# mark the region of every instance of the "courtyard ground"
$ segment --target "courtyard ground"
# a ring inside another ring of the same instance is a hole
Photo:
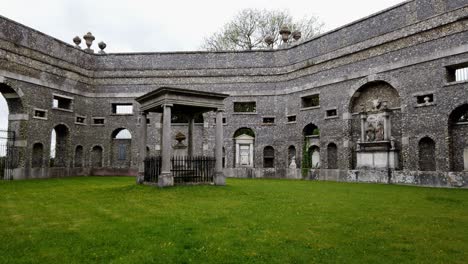
[[[150,262],[169,263],[403,263],[465,263],[468,259],[468,190],[424,188],[404,186],[277,180],[252,180],[228,179],[226,187],[203,186],[179,187],[164,189],[135,185],[133,177],[82,177],[77,178],[0,182],[0,263],[146,263]]]

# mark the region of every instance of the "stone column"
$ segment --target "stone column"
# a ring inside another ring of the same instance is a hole
[[[222,115],[223,111],[218,109],[216,113],[216,126],[215,147],[215,156],[216,160],[215,169],[215,175],[214,184],[217,185],[226,185],[226,182],[222,166],[222,160],[223,152],[222,154],[223,142],[223,128]]]
[[[144,161],[146,157],[147,134],[147,113],[145,112],[140,112],[140,133],[139,144],[138,149],[139,147],[138,158],[139,165],[138,167],[137,184],[142,184],[144,181]]]
[[[250,145],[250,166],[253,167],[254,167],[254,145],[252,142]]]
[[[367,115],[364,113],[363,112],[360,116],[361,120],[361,142],[365,142],[366,140],[366,123]]]
[[[189,119],[188,134],[188,156],[193,156],[194,152],[194,126],[195,122],[193,114]]]
[[[389,141],[391,138],[391,125],[390,116],[388,112],[384,112],[383,116],[384,118],[384,139],[385,141]]]
[[[240,162],[239,160],[240,154],[239,150],[240,152],[240,148],[239,143],[238,144],[236,139],[235,145],[236,149],[235,158],[235,167],[239,167],[239,162]]]
[[[163,107],[163,121],[161,137],[161,146],[162,144],[161,153],[162,160],[161,163],[161,173],[158,178],[158,187],[174,186],[173,176],[171,173],[172,142],[171,137],[171,112],[172,104],[166,104],[161,107]]]

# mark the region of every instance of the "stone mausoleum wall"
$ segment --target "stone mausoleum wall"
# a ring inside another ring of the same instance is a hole
[[[230,94],[225,101],[224,149],[226,174],[232,177],[277,177],[302,178],[300,169],[291,169],[288,149],[294,145],[296,162],[299,168],[303,161],[304,127],[313,123],[321,133],[306,144],[320,148],[320,167],[311,170],[305,177],[329,180],[416,184],[434,186],[468,186],[468,173],[464,168],[464,150],[468,148],[467,127],[453,122],[454,113],[468,105],[468,81],[455,82],[451,79],[452,69],[468,63],[468,3],[463,0],[414,0],[406,2],[301,43],[283,49],[240,52],[188,52],[104,54],[90,53],[0,16],[0,90],[7,100],[10,112],[9,129],[16,132],[15,145],[18,150],[18,163],[14,175],[16,179],[86,175],[135,175],[137,170],[139,119],[139,106],[133,99],[162,86],[168,86]],[[398,167],[390,170],[357,169],[357,143],[360,137],[360,102],[379,97],[392,103],[392,131],[399,159]],[[253,168],[236,168],[234,133],[241,128],[250,128],[255,135]],[[214,155],[214,113],[204,114],[204,122],[195,125],[196,155]],[[62,153],[66,166],[51,166],[49,160],[51,131],[59,125],[66,126]],[[160,150],[160,115],[150,114],[148,129],[148,154],[157,155]],[[115,161],[119,150],[114,133],[127,128],[133,136],[126,144],[126,161]],[[234,113],[234,102],[256,102],[255,113]],[[133,114],[117,115],[111,111],[114,103],[133,103]],[[54,95],[71,99],[72,105],[68,111],[51,107]],[[264,168],[263,149],[268,146],[274,147],[274,168]],[[321,100],[317,107],[303,107],[301,98],[317,94]],[[40,143],[42,148],[41,162],[33,162],[33,147]],[[187,124],[173,124],[173,133],[181,132],[187,136]],[[46,117],[34,117],[37,109],[46,111]],[[432,96],[430,104],[421,103],[421,97]],[[104,118],[104,124],[92,124],[95,117]],[[263,124],[263,118],[274,118],[274,123]],[[84,117],[84,124],[76,124],[77,116]],[[429,172],[422,164],[433,164]],[[333,109],[337,115],[326,116]],[[291,116],[296,116],[295,121],[287,120]],[[424,163],[423,158],[434,159]]]

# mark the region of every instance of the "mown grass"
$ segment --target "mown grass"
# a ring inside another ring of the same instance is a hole
[[[5,263],[175,263],[406,263],[465,263],[468,259],[468,190],[422,188],[403,186],[276,180],[249,180],[229,179],[226,187],[204,186],[179,187],[164,189],[135,185],[133,177],[86,177],[78,178],[0,182],[0,262]]]

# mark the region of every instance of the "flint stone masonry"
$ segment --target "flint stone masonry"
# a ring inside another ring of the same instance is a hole
[[[468,177],[467,166],[468,124],[454,124],[453,115],[468,105],[468,82],[450,82],[447,77],[448,66],[468,64],[468,3],[463,0],[410,0],[316,37],[283,49],[236,52],[183,52],[100,54],[87,52],[4,17],[0,17],[0,91],[6,98],[10,113],[9,129],[15,132],[16,140],[22,141],[14,174],[15,179],[55,177],[96,174],[105,175],[137,175],[141,148],[136,140],[142,132],[139,122],[140,105],[134,99],[164,86],[230,95],[224,102],[226,121],[223,137],[225,175],[233,177],[281,177],[344,181],[393,183],[453,187],[467,187]],[[383,158],[378,163],[383,165],[357,169],[359,140],[361,136],[360,106],[377,99],[388,101],[391,109],[391,134],[395,140],[394,169]],[[203,124],[195,124],[193,133],[195,138],[194,155],[214,156],[215,140],[215,113],[204,113]],[[249,128],[255,133],[252,168],[235,168],[236,150],[234,135],[239,128]],[[304,175],[303,128],[312,123],[320,129],[320,136],[314,141],[320,150],[320,167]],[[49,167],[51,131],[60,123],[67,128],[65,167]],[[161,155],[161,113],[150,113],[146,141],[149,155]],[[435,172],[420,172],[419,142],[427,137],[435,142],[433,157]],[[114,132],[123,128],[128,129],[133,137],[125,147],[127,160],[118,160],[119,144],[111,138]],[[73,98],[71,112],[52,108],[53,93]],[[241,114],[233,112],[234,102],[256,102],[256,112]],[[115,115],[112,111],[112,103],[133,103],[133,115]],[[302,110],[301,96],[320,94],[320,106]],[[32,168],[34,143],[43,144],[42,167]],[[263,149],[270,146],[274,148],[274,168],[263,168]],[[179,132],[188,135],[188,124],[172,124],[170,145],[176,145],[175,135]],[[93,167],[91,151],[96,146],[102,147],[102,167]],[[418,107],[417,94],[423,95],[433,93],[434,105]],[[289,169],[287,149],[293,145],[296,150],[297,170]],[[32,118],[35,109],[47,110],[47,119]],[[337,117],[327,119],[325,110],[336,109]],[[336,155],[328,155],[327,148],[332,142],[336,147]],[[104,117],[103,125],[92,125],[93,117]],[[263,117],[275,117],[275,124],[263,124]],[[74,157],[82,157],[82,167],[75,168]],[[85,117],[85,124],[75,124],[76,116]],[[296,122],[288,122],[287,116],[296,116]]]

